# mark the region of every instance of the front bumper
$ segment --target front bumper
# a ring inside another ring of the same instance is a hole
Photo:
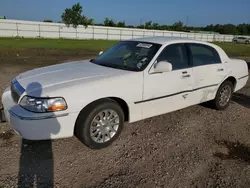
[[[44,140],[62,138],[70,137],[74,135],[74,127],[76,119],[77,119],[78,113],[57,112],[55,113],[34,113],[26,110],[19,105],[14,102],[11,96],[11,92],[8,88],[3,94],[2,99],[4,110],[1,110],[2,114],[4,112],[6,119],[9,123],[12,129],[14,129],[19,135],[25,139],[32,140]]]
[[[51,139],[64,138],[73,136],[74,126],[76,118],[77,118],[77,114],[68,114],[66,113],[57,115],[53,114],[44,116],[44,115],[35,117],[30,114],[30,116],[19,115],[15,108],[9,110],[10,122],[10,126],[22,137],[29,140],[46,140]],[[19,109],[22,111],[25,109]],[[27,113],[32,113],[33,112],[29,112]]]

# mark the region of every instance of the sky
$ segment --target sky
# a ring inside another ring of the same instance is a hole
[[[225,24],[230,23],[235,24],[246,23],[250,23],[250,0],[122,0],[124,1],[118,0],[1,0],[0,7],[0,16],[5,16],[9,19],[27,20],[34,21],[42,21],[46,19],[50,19],[54,21],[61,21],[61,15],[65,9],[70,7],[74,4],[78,2],[83,6],[83,14],[88,17],[94,19],[96,23],[103,23],[105,17],[113,18],[116,21],[124,21],[130,25],[138,25],[142,22],[143,23],[150,20],[157,23],[170,25],[177,21],[182,21],[189,26],[205,26],[211,24]]]

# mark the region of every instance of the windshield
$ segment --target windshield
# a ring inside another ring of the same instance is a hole
[[[157,52],[161,46],[160,44],[149,43],[145,42],[129,41],[122,41],[117,44],[109,49],[99,56],[94,60],[92,62],[96,64],[109,67],[126,70],[135,71],[141,71],[145,69]]]

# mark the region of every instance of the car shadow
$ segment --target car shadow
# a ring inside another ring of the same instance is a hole
[[[232,101],[246,108],[250,108],[250,96],[240,93],[234,93],[232,97]],[[209,102],[205,102],[198,104],[201,106],[205,108],[212,109],[214,109],[213,104],[212,106],[211,101],[207,101]]]
[[[52,144],[50,140],[42,141],[31,141],[23,139],[22,142],[21,148],[21,152],[19,164],[18,185],[19,188],[27,187],[35,187],[39,188],[44,187],[53,187],[54,171],[54,165],[52,148]]]
[[[49,188],[53,187],[54,183],[54,163],[52,145],[52,140],[38,141],[31,141],[24,139],[22,139],[20,155],[19,166],[18,183],[18,187],[21,188],[27,187],[28,188],[35,187],[40,188],[44,187]],[[49,120],[49,124],[54,128],[48,130],[51,130],[47,132],[46,127],[44,130],[41,134],[42,134],[49,138],[54,134],[58,133],[60,129],[60,125],[56,118]],[[41,96],[42,92],[42,87],[40,83],[34,82],[27,86],[26,91],[31,91],[35,88],[37,97]],[[31,120],[34,121],[34,126],[36,126],[36,120]],[[47,123],[45,122],[45,128]]]
[[[232,102],[233,101],[241,105],[242,106],[247,107],[245,108],[250,108],[250,96],[240,93],[234,93],[232,98]]]
[[[222,160],[236,160],[250,164],[250,147],[247,146],[237,141],[238,142],[233,142],[222,140],[224,141],[216,141],[216,142],[218,145],[226,147],[228,151],[226,153],[218,152],[214,153],[214,157],[220,158]]]

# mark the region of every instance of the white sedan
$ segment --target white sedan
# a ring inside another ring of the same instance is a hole
[[[11,86],[4,91],[2,98],[4,108],[2,112],[14,130],[25,139],[36,140],[54,139],[75,136],[86,145],[91,148],[98,149],[110,145],[119,135],[125,122],[133,122],[170,112],[208,101],[218,110],[223,110],[228,106],[233,93],[244,87],[248,79],[248,69],[245,61],[236,59],[230,59],[220,47],[210,43],[184,39],[161,37],[153,37],[121,41],[94,59],[55,65],[29,71],[21,74],[12,80]]]

